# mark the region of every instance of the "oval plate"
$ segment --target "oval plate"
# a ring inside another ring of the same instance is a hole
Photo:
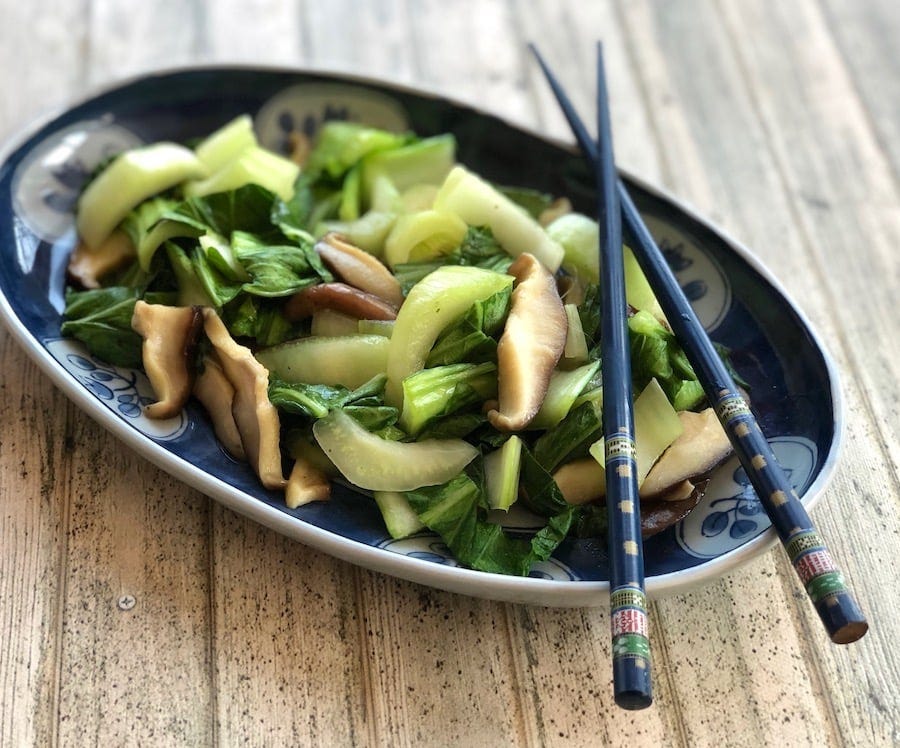
[[[593,202],[590,173],[572,149],[473,108],[401,86],[343,76],[286,70],[226,67],[181,70],[145,76],[106,91],[37,126],[4,152],[0,175],[0,311],[11,332],[48,375],[82,409],[147,459],[232,509],[300,541],[367,568],[452,591],[502,600],[566,606],[606,604],[608,569],[602,543],[567,540],[548,563],[541,564],[525,579],[460,569],[436,537],[425,534],[397,542],[388,537],[374,502],[346,487],[336,485],[333,500],[288,510],[280,495],[263,490],[249,467],[232,461],[217,444],[205,414],[192,403],[178,419],[152,422],[142,416],[141,406],[153,398],[144,374],[94,360],[78,343],[60,338],[67,257],[74,244],[73,208],[82,184],[99,161],[128,147],[160,140],[183,141],[203,136],[238,114],[251,113],[263,145],[283,152],[294,130],[313,136],[325,120],[342,119],[428,135],[452,131],[458,140],[458,159],[497,183],[532,187],[570,198],[579,210],[590,213]],[[658,191],[628,178],[632,194],[712,339],[731,348],[735,367],[750,384],[755,413],[808,509],[820,495],[834,469],[840,440],[841,403],[835,369],[804,318],[770,274],[750,253],[684,206]],[[777,540],[743,470],[734,458],[716,470],[704,502],[683,521],[645,543],[646,587],[651,594],[672,593],[712,579],[757,555]],[[512,517],[510,531],[528,532],[528,521]]]

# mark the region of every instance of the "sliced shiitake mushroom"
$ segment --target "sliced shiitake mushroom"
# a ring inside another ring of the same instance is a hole
[[[649,501],[641,503],[641,523],[642,537],[647,538],[659,533],[678,522],[690,513],[701,502],[709,481],[703,481],[693,486],[691,493],[685,498],[677,500],[669,500]]]
[[[353,245],[334,232],[325,235],[315,245],[316,250],[328,267],[346,283],[382,299],[389,304],[397,308],[403,303],[403,295],[399,281],[379,260],[369,253]]]
[[[295,462],[288,480],[285,492],[286,503],[289,508],[294,509],[302,505],[315,501],[329,500],[331,488],[329,478],[309,461],[299,457]]]
[[[575,505],[582,505],[602,498],[605,494],[605,468],[592,457],[586,457],[574,460],[563,465],[556,470],[552,476],[567,503]]]
[[[291,131],[288,136],[288,143],[290,148],[289,159],[301,167],[304,167],[312,150],[312,143],[310,138],[304,133],[297,131]]]
[[[384,320],[396,319],[397,309],[379,297],[365,292],[346,284],[337,282],[320,284],[308,287],[291,297],[284,307],[284,316],[291,321],[295,321],[307,318],[317,311],[328,309],[359,319]]]
[[[733,451],[730,442],[713,409],[708,408],[699,413],[685,411],[678,414],[684,428],[683,432],[669,447],[651,469],[641,486],[641,495],[648,497],[662,496],[673,486],[687,479],[707,473],[726,458]]]
[[[129,260],[136,256],[136,250],[129,236],[124,231],[115,231],[95,249],[91,249],[83,242],[79,242],[70,256],[67,271],[70,279],[85,289],[95,289],[100,287],[100,279],[111,272],[121,267]]]
[[[195,380],[193,393],[205,408],[213,423],[214,432],[228,453],[236,459],[245,460],[246,456],[239,431],[232,412],[235,390],[225,374],[214,353],[204,358],[202,371]]]
[[[523,252],[509,268],[509,273],[516,278],[509,315],[497,348],[499,405],[487,413],[488,421],[500,431],[516,431],[525,428],[533,419],[539,410],[547,391],[551,375],[563,353],[567,334],[567,319],[557,288],[554,276],[531,254]]]
[[[556,219],[573,211],[573,207],[571,201],[565,197],[560,197],[553,201],[547,208],[542,211],[538,217],[538,221],[541,226],[546,228]]]
[[[158,400],[143,411],[149,418],[158,419],[173,417],[182,410],[191,392],[193,380],[192,356],[201,325],[201,311],[199,307],[175,307],[147,303],[139,299],[135,305],[131,323],[134,330],[143,337],[142,354],[143,365]]]
[[[268,399],[268,371],[254,357],[249,349],[236,343],[219,317],[214,310],[207,308],[203,310],[204,329],[218,356],[225,374],[235,391],[232,406],[232,411],[246,456],[265,487],[271,489],[279,489],[285,486],[281,463],[280,439],[280,424],[278,412]]]

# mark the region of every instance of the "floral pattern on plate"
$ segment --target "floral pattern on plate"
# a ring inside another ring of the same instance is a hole
[[[45,342],[47,349],[63,368],[68,372],[110,410],[126,420],[143,434],[160,441],[176,440],[187,430],[188,421],[185,411],[172,418],[158,420],[147,418],[143,412],[143,407],[155,401],[154,393],[147,377],[141,372],[108,364],[91,355],[80,342],[69,339],[58,339]]]

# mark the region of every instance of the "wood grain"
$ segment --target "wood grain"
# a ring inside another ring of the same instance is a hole
[[[64,573],[65,595],[61,633],[58,740],[64,745],[102,743],[117,745],[172,742],[198,744],[212,736],[209,604],[209,500],[175,481],[129,451],[90,421],[80,416],[72,420],[71,483],[60,491],[70,502]],[[179,25],[182,4],[166,3],[126,7],[121,4],[94,2],[89,13],[88,41],[81,57],[86,81],[96,84],[187,59],[193,34],[189,25]]]
[[[677,164],[669,170],[677,191],[698,203],[702,210],[715,210],[727,227],[733,224],[786,284],[825,335],[843,367],[853,366],[853,351],[843,350],[839,319],[851,306],[831,303],[821,286],[841,277],[844,293],[854,284],[849,271],[816,275],[823,262],[816,254],[826,236],[818,233],[816,208],[798,200],[779,155],[790,154],[790,160],[802,164],[798,153],[812,149],[819,137],[808,137],[803,150],[793,147],[777,152],[778,133],[793,131],[788,107],[778,108],[778,119],[767,119],[765,110],[753,98],[773,89],[762,87],[762,80],[805,81],[809,79],[789,70],[754,69],[733,51],[765,50],[757,33],[754,44],[744,43],[746,28],[756,28],[753,17],[731,18],[733,34],[724,38],[710,32],[722,27],[722,18],[712,7],[687,15],[675,3],[662,7],[648,4],[633,9],[632,32],[661,97],[685,114],[685,131],[694,143],[684,148],[676,137]],[[865,528],[887,523],[888,533],[896,532],[896,506],[867,502],[865,491],[846,485],[844,473],[815,517],[868,610],[888,638],[892,622],[883,618],[884,585],[893,590],[894,582],[865,572],[874,561]],[[863,434],[858,424],[879,420],[875,411],[866,412],[866,397],[856,378],[844,378],[850,408],[848,450],[844,464],[862,466],[889,481],[892,473],[882,438],[876,433]],[[793,632],[782,624],[778,630],[779,645],[803,652],[810,669],[805,677],[814,693],[826,682],[838,685],[819,670],[822,663],[844,654],[827,646],[808,606],[799,606]],[[836,741],[867,709],[832,710],[843,701],[865,708],[867,677],[856,677],[818,704],[820,731]],[[757,24],[765,18],[766,38],[775,50],[791,35],[797,45],[798,27],[811,34],[814,24],[784,21],[781,41],[773,22],[780,14],[773,8],[771,14],[760,13]],[[879,643],[879,631],[857,647],[854,661],[863,672],[889,640]],[[834,120],[807,116],[802,110],[804,126],[820,125],[821,140],[835,147],[837,138],[826,132]],[[739,592],[745,609],[758,609],[765,587],[749,586]],[[843,173],[820,177],[818,189],[837,189]],[[693,38],[690,55],[682,52],[678,64],[671,63],[680,39]],[[854,220],[859,211],[835,200],[833,210],[844,212],[847,223]],[[795,584],[782,557],[776,565],[789,588]],[[891,739],[883,727],[872,732],[870,739],[884,741]],[[811,152],[807,160],[822,167],[824,152]],[[871,311],[860,297],[856,307],[866,319]],[[859,252],[877,262],[879,255],[868,246]],[[782,63],[787,55],[771,52],[767,61]],[[784,98],[802,94],[784,83]],[[770,612],[773,617],[781,607],[791,609],[788,598]],[[834,258],[838,248],[832,247],[829,263],[845,262]],[[697,165],[686,159],[687,154],[703,159]],[[795,691],[788,708],[800,704]],[[715,184],[696,184],[704,175]],[[715,137],[715,132],[734,133],[733,137]],[[794,714],[790,723],[796,727],[801,714]],[[828,724],[837,717],[844,717],[844,724]],[[804,235],[806,225],[816,236]],[[690,177],[682,178],[685,163]],[[727,9],[737,14],[737,4]],[[867,324],[878,326],[873,316]],[[893,563],[884,556],[880,563]],[[864,355],[861,343],[857,355]]]
[[[35,368],[4,330],[0,336],[0,354],[4,363],[4,376],[0,386],[0,412],[5,426],[0,441],[0,554],[0,639],[4,644],[0,649],[0,745],[37,745],[51,742],[56,730],[55,714],[58,700],[61,612],[65,591],[63,579],[69,502],[66,475],[73,443],[66,418],[70,405]]]
[[[900,357],[889,342],[896,334],[900,228],[900,60],[894,51],[900,19],[891,0],[597,2],[572,0],[319,2],[278,0],[135,3],[0,0],[0,135],[8,134],[41,111],[129,74],[194,62],[298,64],[407,81],[469,101],[570,141],[568,131],[523,44],[535,39],[590,122],[592,115],[594,42],[605,39],[616,149],[620,165],[679,194],[744,241],[769,265],[818,330],[841,370],[846,404],[846,448],[839,472],[814,515],[874,624],[869,636],[850,648],[830,646],[780,549],[692,593],[655,601],[651,607],[656,703],[644,713],[622,713],[612,705],[607,613],[604,609],[564,610],[502,604],[435,591],[356,568],[290,541],[218,506],[139,459],[73,408],[0,330],[0,642],[0,745],[533,745],[537,746],[890,745],[900,744],[900,662],[895,601],[900,598],[900,423],[897,391]]]
[[[301,546],[217,506],[213,514],[212,594],[213,598],[212,647],[217,743],[230,746],[245,741],[255,745],[361,745],[366,734],[365,671],[359,645],[359,619],[353,572],[348,565]]]
[[[62,613],[65,597],[66,542],[69,507],[72,440],[70,419],[72,407],[35,368],[5,329],[0,329],[0,358],[3,368],[0,384],[0,552],[0,745],[48,745],[56,741],[59,695]],[[83,3],[72,3],[46,18],[39,7],[27,4],[3,7],[0,29],[0,68],[5,90],[0,99],[0,135],[4,140],[52,105],[64,102],[83,84],[78,44],[86,37]],[[34,50],[54,50],[51,67],[34,67]],[[34,29],[30,42],[20,31],[27,28]],[[30,86],[38,87],[45,94],[36,98]],[[29,81],[29,86],[14,85],[15,81]]]

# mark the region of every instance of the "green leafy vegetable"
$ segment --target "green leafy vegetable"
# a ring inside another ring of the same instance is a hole
[[[164,245],[166,256],[177,283],[178,293],[177,305],[182,306],[192,305],[203,306],[215,306],[215,302],[208,294],[199,276],[192,260],[182,248],[172,241],[167,241]]]
[[[269,386],[269,398],[273,405],[285,412],[307,416],[316,419],[325,417],[330,410],[351,405],[360,406],[383,406],[386,375],[378,375],[354,390],[341,386],[334,386],[318,384],[288,383],[272,377]],[[390,408],[394,415],[393,421],[397,421],[397,409]]]
[[[66,295],[66,318],[61,327],[62,334],[82,341],[93,355],[113,365],[140,369],[142,363],[142,337],[132,330],[131,323],[135,303],[142,295],[138,289],[121,287],[111,287],[78,292],[68,291]],[[166,303],[171,304],[174,300],[170,294],[149,294],[145,297],[148,303]]]
[[[549,386],[539,411],[531,423],[531,428],[545,429],[558,425],[570,411],[579,396],[589,387],[592,380],[601,367],[597,360],[573,370],[557,370],[552,373]]]
[[[362,197],[369,207],[379,210],[390,209],[402,192],[411,187],[423,184],[440,185],[454,165],[456,143],[453,135],[445,134],[412,141],[406,144],[369,153],[361,162]]]
[[[553,517],[566,510],[569,506],[563,497],[562,493],[551,474],[535,457],[531,450],[523,446],[521,457],[521,495],[528,508],[536,513],[546,517]]]
[[[296,327],[284,317],[279,299],[272,300],[248,295],[243,295],[225,307],[221,315],[232,337],[241,337],[252,338],[257,346],[264,348],[279,344],[297,336],[299,332]]]
[[[487,362],[480,364],[454,364],[424,369],[404,379],[402,383],[403,395],[403,409],[400,423],[409,433],[416,435],[431,421],[449,415],[472,405],[478,405],[497,395],[497,368],[494,363]]]
[[[568,507],[550,519],[547,526],[529,540],[509,537],[499,525],[490,523],[485,519],[479,487],[467,474],[463,473],[447,483],[406,492],[407,499],[423,523],[430,529],[438,533],[460,562],[472,568],[488,572],[526,576],[535,562],[547,560],[569,531],[574,515],[574,507]]]
[[[192,251],[190,256],[195,276],[203,287],[209,299],[216,308],[220,308],[235,298],[242,291],[242,284],[228,278],[211,263],[207,254],[199,244]]]
[[[271,215],[276,196],[265,188],[250,184],[233,190],[200,197],[191,198],[180,203],[161,217],[191,225],[205,232],[211,230],[223,236],[230,236],[232,232],[238,230],[257,233],[271,232],[272,228]]]
[[[605,504],[590,503],[580,506],[570,533],[577,539],[599,539],[605,544],[608,531],[608,513]]]
[[[534,458],[546,471],[551,472],[568,459],[586,454],[591,444],[603,435],[601,408],[597,401],[587,401],[571,410],[561,422],[538,438],[533,447]]]
[[[437,439],[466,438],[480,427],[487,423],[486,417],[480,412],[458,413],[434,420],[427,424],[418,435],[418,439]]]
[[[448,265],[462,265],[478,267],[502,273],[507,271],[513,260],[503,249],[494,238],[489,228],[470,227],[461,243],[459,248],[439,258],[419,262],[401,263],[394,268],[394,272],[401,284],[404,294],[416,283],[427,275],[440,267]]]
[[[344,176],[347,171],[367,155],[375,152],[398,148],[416,139],[408,134],[397,134],[351,122],[333,121],[324,125],[318,135],[317,142],[306,163],[306,172],[314,177],[324,175],[336,180]]]
[[[395,426],[398,419],[398,410],[390,406],[380,405],[346,405],[342,409],[367,430],[378,435],[382,438],[397,441],[406,440],[407,434]]]
[[[639,311],[629,319],[629,328],[634,389],[640,392],[654,377],[659,382],[675,410],[690,410],[703,402],[704,392],[687,358],[673,334],[669,331],[649,312]]]
[[[286,201],[276,198],[271,206],[270,215],[271,223],[277,226],[287,238],[297,240],[307,235],[314,227],[312,220],[317,201],[312,188],[312,178],[307,172],[303,172],[298,178],[294,186],[294,193],[290,200]]]
[[[497,188],[499,192],[527,211],[532,218],[538,219],[543,212],[550,207],[554,199],[552,195],[533,189],[520,187],[498,186]]]
[[[731,349],[721,343],[713,342],[713,346],[726,368],[726,369],[736,384],[746,389],[751,389],[750,385],[740,374],[735,368],[731,359]]]
[[[139,247],[151,229],[165,214],[173,209],[178,204],[176,200],[161,197],[157,197],[143,202],[130,212],[122,222],[121,227],[129,237],[135,247]]]
[[[599,358],[596,351],[600,338],[601,307],[602,297],[600,287],[596,284],[589,284],[585,288],[583,301],[578,310],[583,330],[589,349],[592,349],[592,357]]]
[[[298,245],[271,245],[262,237],[243,231],[236,231],[231,234],[234,254],[251,278],[251,282],[243,284],[242,290],[253,295],[268,297],[280,297],[290,295],[310,285],[332,280],[332,276],[323,266],[320,259],[309,242]]]
[[[508,287],[488,298],[475,302],[462,318],[445,330],[437,340],[426,362],[427,367],[466,361],[477,362],[496,360],[497,341],[494,336],[501,332],[509,311],[512,289]]]

